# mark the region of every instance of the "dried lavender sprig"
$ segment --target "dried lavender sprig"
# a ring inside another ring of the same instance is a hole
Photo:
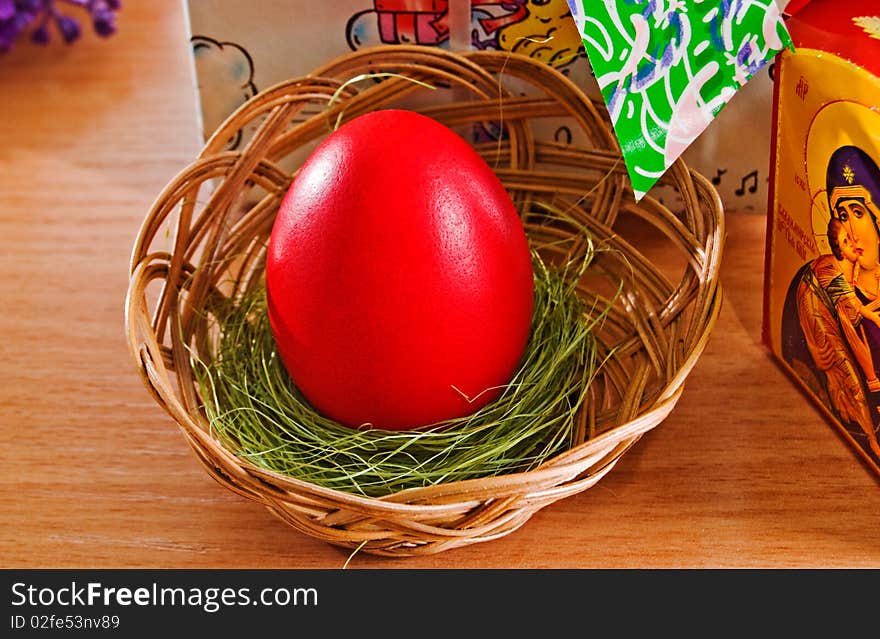
[[[74,7],[87,13],[95,33],[102,37],[107,37],[116,32],[116,15],[122,6],[121,0],[0,0],[0,53],[8,51],[25,31],[32,29],[30,39],[37,44],[48,44],[51,40],[50,24],[54,26],[65,43],[71,44],[81,37],[82,31],[80,20],[64,11],[60,7]]]

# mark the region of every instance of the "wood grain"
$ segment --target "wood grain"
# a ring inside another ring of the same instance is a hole
[[[88,34],[76,46],[39,48],[24,44],[0,59],[0,440],[5,455],[0,474],[0,555],[4,567],[170,567],[340,568],[349,554],[292,530],[260,507],[218,486],[204,473],[173,423],[145,392],[125,346],[122,312],[131,244],[154,196],[200,149],[184,22],[178,3],[129,3],[120,14],[119,34],[105,41]],[[723,274],[726,298],[710,344],[694,370],[672,416],[640,440],[596,487],[542,510],[517,531],[501,539],[428,557],[389,559],[356,554],[349,568],[880,567],[880,483],[838,434],[787,379],[760,343],[765,216],[729,211]]]

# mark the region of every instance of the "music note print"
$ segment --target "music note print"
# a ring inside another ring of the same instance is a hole
[[[722,178],[722,176],[728,172],[727,169],[716,169],[716,175],[711,178],[712,183],[716,186],[720,185]]]
[[[749,193],[756,193],[758,186],[758,170],[753,170],[742,178],[741,182],[741,186],[737,188],[735,192],[737,196],[743,196],[748,188]],[[747,188],[747,182],[751,182]]]
[[[561,141],[563,145],[570,145],[572,141],[572,133],[570,128],[563,125],[556,130],[554,134],[554,139],[557,143]]]

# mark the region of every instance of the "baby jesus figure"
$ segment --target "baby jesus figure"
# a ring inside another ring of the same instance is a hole
[[[823,255],[814,261],[813,269],[819,284],[828,296],[837,313],[843,335],[864,374],[869,393],[880,391],[880,383],[868,343],[861,325],[863,319],[870,321],[880,327],[880,314],[876,311],[880,303],[880,298],[865,306],[856,294],[852,284],[859,255],[856,247],[843,223],[833,216],[829,221],[827,229],[827,237],[832,253]]]

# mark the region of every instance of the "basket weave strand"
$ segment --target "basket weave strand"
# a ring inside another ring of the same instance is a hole
[[[722,304],[718,274],[724,238],[722,205],[711,183],[678,160],[660,181],[677,192],[681,203],[674,212],[649,195],[636,204],[606,112],[560,72],[529,58],[503,52],[452,53],[429,47],[396,45],[366,49],[332,60],[309,75],[279,84],[256,95],[229,117],[208,140],[199,156],[167,184],[146,216],[133,246],[126,309],[126,331],[130,350],[145,385],[159,405],[173,418],[207,472],[227,489],[261,504],[296,530],[335,545],[377,555],[402,556],[431,553],[499,538],[519,528],[538,510],[596,485],[641,436],[662,422],[675,407],[688,376],[706,345]],[[371,498],[322,487],[257,466],[224,447],[211,432],[193,375],[191,355],[210,352],[208,318],[214,305],[255,287],[262,279],[267,242],[275,215],[299,162],[339,122],[382,108],[411,108],[458,130],[478,125],[505,132],[503,138],[474,145],[511,193],[533,245],[542,247],[548,259],[582,255],[591,242],[604,245],[577,290],[589,308],[611,304],[606,320],[595,330],[604,362],[590,386],[587,400],[578,409],[577,443],[531,471],[447,483]],[[548,122],[565,121],[573,142],[558,143]],[[578,225],[548,223],[550,210],[564,210]],[[242,149],[228,149],[235,139],[245,140]],[[621,295],[611,295],[616,281]]]

